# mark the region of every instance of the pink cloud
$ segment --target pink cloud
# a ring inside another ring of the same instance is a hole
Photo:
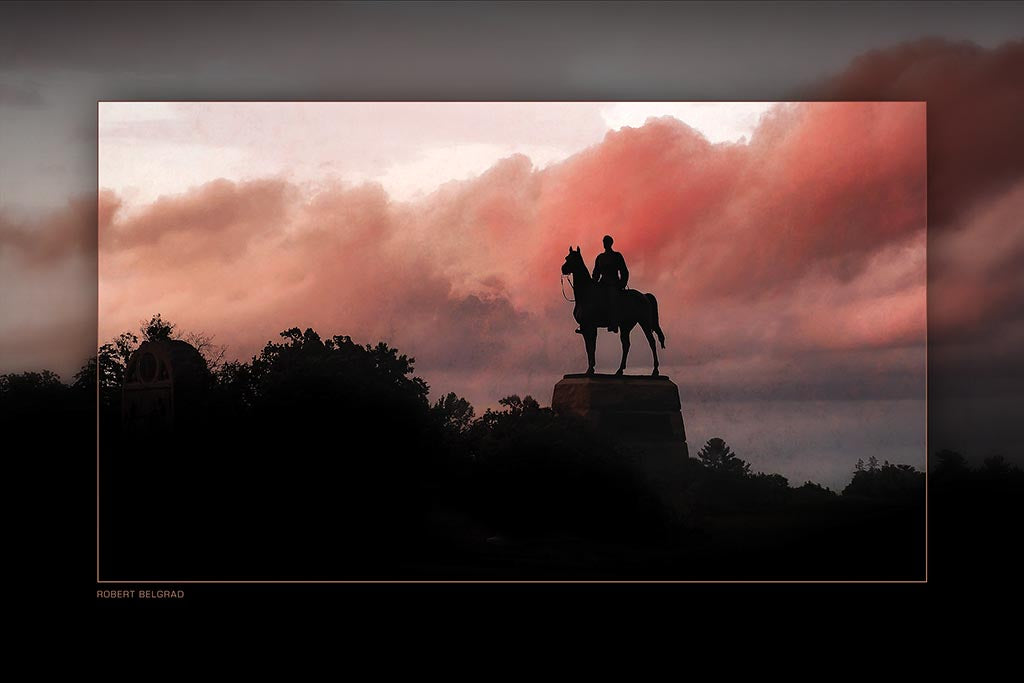
[[[100,193],[100,232],[104,237],[103,334],[124,329],[158,309],[189,327],[214,331],[243,358],[284,327],[298,323],[416,348],[424,375],[437,368],[457,385],[491,390],[527,376],[576,369],[581,353],[554,278],[568,243],[579,244],[592,261],[603,233],[611,232],[630,263],[634,286],[658,294],[670,343],[663,362],[695,372],[730,362],[744,368],[764,357],[808,360],[808,354],[853,354],[915,348],[921,341],[922,110],[909,105],[836,103],[786,106],[765,119],[748,145],[711,145],[686,126],[665,118],[607,135],[603,142],[542,171],[523,156],[510,156],[474,180],[448,183],[422,202],[392,202],[377,185],[327,187],[316,193],[272,179],[250,183],[214,183],[126,214],[113,193]],[[1011,131],[1024,114],[1024,101],[1016,84],[1024,49],[1021,40],[990,51],[967,44],[927,40],[868,53],[843,72],[801,93],[808,98],[927,100],[930,248],[929,312],[934,342],[943,339],[974,345],[949,357],[962,359],[1007,345],[1024,319],[1019,274],[1024,235],[1012,228],[1021,212],[1022,142]],[[7,257],[46,267],[89,246],[96,205],[89,200],[32,224],[0,216],[0,242]],[[509,329],[474,322],[474,315],[515,322]],[[478,369],[492,350],[497,356],[483,376]],[[648,363],[634,345],[632,368]],[[600,341],[607,354],[615,352],[610,336]]]
[[[504,159],[476,178],[447,184],[425,200],[393,202],[378,185],[330,185],[311,190],[272,179],[238,183],[220,179],[125,214],[112,193],[101,196],[101,335],[112,335],[157,311],[189,328],[213,332],[239,356],[246,357],[282,329],[296,324],[369,341],[385,339],[418,358],[420,372],[464,391],[522,391],[511,383],[534,370],[549,379],[581,365],[582,347],[555,281],[568,244],[582,244],[588,261],[595,258],[602,234],[611,233],[631,266],[631,285],[657,294],[669,343],[662,364],[693,368],[731,358],[741,364],[757,357],[919,345],[923,342],[924,106],[919,104],[829,103],[787,105],[765,121],[749,145],[711,145],[694,130],[672,118],[651,119],[644,127],[609,133],[603,142],[542,171],[520,154]],[[630,364],[637,372],[650,365],[647,350],[637,345]],[[619,346],[610,336],[600,342],[606,356]],[[783,381],[778,367],[764,381]]]

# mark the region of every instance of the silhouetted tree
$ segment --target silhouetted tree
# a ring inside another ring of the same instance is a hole
[[[984,459],[982,472],[985,476],[992,477],[1003,477],[1009,474],[1011,470],[1011,466],[1006,460],[1004,456],[998,454]]]
[[[745,493],[752,501],[762,505],[776,505],[783,504],[787,499],[791,491],[788,480],[780,474],[768,474],[759,472],[748,476],[744,482],[748,489]]]
[[[543,407],[531,396],[510,395],[499,400],[500,410],[488,409],[470,428],[469,443],[477,465],[477,477],[474,489],[474,505],[488,523],[505,533],[513,535],[542,536],[561,534],[596,539],[630,541],[665,537],[670,524],[664,510],[609,440],[574,418],[557,415],[548,407]]]
[[[237,361],[230,361],[219,365],[214,374],[213,393],[215,404],[224,414],[238,414],[250,410],[254,407],[256,399],[256,391],[250,363]]]
[[[193,346],[205,360],[208,368],[211,372],[215,372],[223,362],[227,349],[225,345],[218,345],[214,343],[214,336],[203,332],[193,331],[182,333],[178,331],[178,324],[163,320],[161,313],[157,313],[147,322],[142,323],[139,329],[143,339],[153,341],[168,339],[184,341]]]
[[[963,455],[958,452],[946,449],[938,451],[935,455],[935,463],[933,469],[933,475],[939,480],[965,477],[969,474],[970,470]]]
[[[533,397],[528,395],[521,399],[518,395],[510,395],[499,400],[499,404],[505,406],[511,415],[516,416],[526,414],[536,413],[541,409],[539,403]]]
[[[147,340],[154,341],[173,338],[174,331],[178,325],[163,320],[161,314],[157,313],[147,322],[142,323],[139,330],[143,338]]]
[[[836,497],[836,493],[830,489],[810,481],[806,481],[802,486],[793,489],[796,499],[813,500],[819,500],[832,498]]]
[[[414,359],[381,342],[375,346],[355,344],[349,336],[336,336],[324,342],[314,330],[307,328],[303,333],[296,327],[280,333],[285,343],[268,343],[251,364],[247,381],[251,382],[253,391],[265,398],[279,389],[292,389],[297,383],[302,384],[315,394],[319,392],[328,392],[346,404],[392,398],[421,404],[424,411],[428,408],[427,399],[429,387],[425,381],[413,375]],[[360,396],[359,391],[369,392]]]
[[[789,483],[787,478],[779,474],[758,472],[758,473],[751,475],[751,479],[756,482],[765,486],[777,489],[785,489],[789,488]]]
[[[38,372],[13,373],[0,375],[0,410],[5,411],[22,413],[37,409],[46,409],[48,403],[59,403],[68,389],[61,381],[59,375],[49,370]]]
[[[886,462],[880,467],[875,461],[874,466],[869,465],[868,470],[855,471],[853,479],[843,490],[842,495],[873,499],[878,499],[912,501],[924,493],[925,475],[911,466],[903,464],[891,464]]]
[[[63,385],[58,374],[48,370],[43,370],[39,372],[31,372],[4,374],[0,376],[0,394],[6,395],[26,389],[38,390],[43,389],[52,389]]]
[[[208,368],[212,373],[216,373],[223,364],[227,351],[227,345],[219,345],[214,343],[214,336],[203,332],[192,331],[185,334],[178,338],[188,343],[194,347],[205,360]]]
[[[750,465],[738,457],[726,443],[720,438],[714,437],[705,444],[698,453],[698,458],[709,470],[740,476],[749,475]]]
[[[471,404],[463,398],[459,397],[452,391],[437,400],[431,409],[431,413],[438,422],[442,428],[458,435],[466,434],[469,430],[474,417],[474,410]]]
[[[676,536],[680,520],[702,527],[709,558],[729,556],[718,569],[758,576],[794,567],[803,573],[810,562],[848,575],[850,558],[872,555],[850,552],[848,542],[890,534],[876,554],[878,566],[891,567],[892,549],[905,547],[909,526],[891,527],[890,519],[916,520],[916,507],[890,505],[891,501],[915,500],[921,475],[908,466],[858,462],[853,485],[843,492],[873,500],[834,502],[834,492],[809,482],[793,490],[784,476],[751,470],[720,437],[707,441],[696,460],[686,459],[684,506],[668,511],[613,439],[570,417],[558,415],[530,396],[509,395],[478,418],[469,402],[451,392],[429,401],[429,385],[414,373],[414,359],[383,343],[362,345],[345,336],[322,338],[313,329],[292,327],[248,361],[230,361],[216,366],[207,420],[153,440],[128,434],[101,442],[104,490],[104,556],[134,578],[160,572],[233,578],[250,571],[271,578],[423,577],[431,568],[446,578],[464,572],[550,577],[560,569],[578,578],[580,567],[605,572],[606,549],[628,546],[619,566],[641,567],[651,557],[650,571],[670,576],[680,565],[692,570],[704,551],[680,559],[665,541]],[[139,341],[127,333],[103,346],[75,382],[119,388],[127,356]],[[174,339],[179,330],[157,314],[141,330],[157,339]],[[744,553],[750,534],[747,519],[765,527],[756,556]],[[854,515],[864,510],[897,510],[903,517],[876,515],[863,523]],[[823,539],[834,537],[837,550],[832,560],[822,560]],[[39,376],[34,385],[59,391],[52,377]],[[0,380],[0,401],[10,392],[11,380]],[[800,528],[816,538],[801,547]],[[773,549],[774,531],[788,538]]]
[[[124,332],[99,347],[97,355],[89,359],[75,376],[72,386],[79,390],[89,393],[95,391],[98,383],[101,407],[111,409],[119,404],[121,387],[124,381],[124,375],[130,355],[137,347],[139,342],[138,337],[129,332]]]

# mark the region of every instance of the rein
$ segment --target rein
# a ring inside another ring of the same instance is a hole
[[[564,284],[567,279],[573,292],[575,290],[574,285],[569,275],[563,274],[560,278],[561,287],[562,293],[563,298],[568,302],[576,302],[575,298],[569,299],[566,295],[564,289]]]

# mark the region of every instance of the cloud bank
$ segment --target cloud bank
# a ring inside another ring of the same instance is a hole
[[[793,104],[773,109],[747,145],[712,145],[686,126],[668,117],[608,134],[600,144],[542,170],[520,155],[504,159],[476,178],[447,184],[420,201],[394,202],[378,185],[296,184],[281,176],[239,183],[217,180],[129,212],[111,192],[100,195],[102,336],[132,326],[157,309],[188,327],[212,331],[241,358],[291,324],[391,342],[417,356],[419,369],[439,390],[458,389],[486,405],[503,392],[536,386],[539,396],[549,391],[551,375],[582,366],[582,351],[554,278],[568,244],[580,244],[591,261],[605,232],[611,233],[630,264],[634,286],[659,296],[669,342],[662,364],[683,374],[700,395],[908,395],[918,392],[924,327],[925,220],[930,224],[929,325],[951,343],[937,351],[966,373],[1001,374],[985,354],[1008,358],[1022,327],[1020,261],[1024,239],[1012,226],[1022,207],[1023,155],[1011,122],[1024,119],[1024,106],[1013,75],[1024,69],[1024,45],[1019,41],[994,49],[928,39],[866,54],[842,73],[798,94],[807,98],[927,100],[928,148],[925,152],[924,104]],[[6,216],[0,226],[2,258],[49,268],[88,241],[56,238],[76,222],[87,226],[97,208],[88,202],[33,225]],[[614,368],[618,346],[610,335],[601,336],[601,363]],[[630,366],[639,372],[650,361],[637,343]],[[925,157],[930,176],[927,215],[924,210]]]
[[[243,359],[282,329],[296,324],[366,340],[384,339],[417,357],[419,371],[442,390],[454,389],[487,406],[506,393],[532,391],[546,398],[553,377],[582,368],[582,346],[556,278],[569,244],[581,244],[589,262],[596,256],[602,234],[611,233],[630,264],[633,287],[656,293],[669,345],[662,366],[686,375],[687,385],[710,396],[910,397],[920,395],[925,321],[925,105],[918,103],[807,103],[776,106],[763,119],[748,144],[713,144],[674,117],[651,118],[642,126],[609,132],[599,144],[540,170],[525,155],[510,155],[473,179],[448,182],[423,200],[395,201],[377,184],[298,184],[278,177],[242,182],[218,179],[129,211],[115,193],[104,190],[99,199],[101,337],[112,336],[157,310],[188,328],[210,331]],[[617,362],[618,342],[608,334],[598,343],[605,368]],[[637,344],[630,360],[635,372],[650,367],[649,353]]]

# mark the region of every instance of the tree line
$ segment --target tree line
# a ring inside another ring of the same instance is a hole
[[[402,576],[464,572],[507,577],[539,571],[636,573],[642,557],[644,572],[675,561],[687,570],[763,572],[814,569],[825,574],[861,565],[879,573],[895,561],[907,576],[917,571],[916,539],[923,526],[924,473],[906,465],[858,461],[850,483],[839,493],[809,481],[795,488],[780,474],[756,472],[721,438],[710,438],[693,458],[682,458],[664,475],[670,486],[656,487],[631,465],[628,451],[609,436],[573,417],[558,415],[529,396],[508,395],[479,416],[467,400],[451,392],[431,400],[429,383],[415,374],[415,359],[384,343],[360,344],[343,334],[324,339],[312,329],[289,328],[248,361],[224,361],[224,350],[207,335],[187,335],[157,314],[135,332],[125,332],[101,346],[67,386],[51,371],[0,375],[0,411],[12,427],[27,429],[41,415],[77,415],[85,435],[99,389],[101,524],[106,570],[126,576],[153,576],[156,568],[178,575],[234,576],[255,566],[266,577]],[[141,340],[188,339],[202,354],[210,385],[200,410],[168,434],[125,434],[119,429],[121,388],[128,359]],[[959,455],[940,452],[933,474],[937,483],[998,476],[1015,482],[1021,471],[996,458],[975,473]],[[634,549],[580,564],[580,543],[592,554],[609,544]],[[760,538],[779,538],[771,552],[750,542],[752,528]],[[53,434],[55,449],[72,437],[70,432]],[[559,539],[541,553],[528,544]]]

